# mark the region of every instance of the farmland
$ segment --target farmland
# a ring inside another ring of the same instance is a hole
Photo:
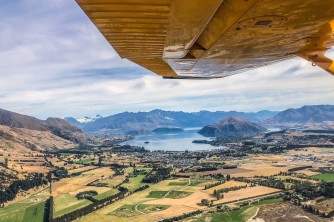
[[[52,177],[51,194],[53,198],[53,218],[59,218],[65,215],[78,214],[83,208],[92,210],[75,220],[80,222],[101,221],[121,221],[151,222],[182,215],[200,210],[200,214],[186,219],[186,221],[246,221],[250,218],[260,221],[264,218],[270,218],[266,211],[270,211],[272,215],[291,205],[291,213],[287,217],[297,220],[293,212],[314,219],[314,215],[303,211],[302,207],[309,209],[306,205],[311,203],[315,210],[319,210],[326,215],[330,215],[333,208],[330,185],[322,181],[333,182],[333,170],[328,162],[332,160],[333,152],[327,149],[313,148],[302,150],[289,150],[283,153],[274,154],[258,153],[248,153],[241,155],[231,156],[223,150],[212,150],[196,152],[163,151],[149,152],[119,152],[113,153],[113,149],[101,148],[93,150],[64,152],[53,154],[15,155],[9,160],[7,168],[0,166],[2,174],[13,180],[32,178],[35,172],[40,172],[45,181],[52,164]],[[39,221],[44,215],[44,206],[49,196],[49,189],[50,185],[47,180],[44,185],[26,190],[20,189],[14,200],[7,201],[4,208],[0,208],[0,221],[22,221],[27,218],[33,218]],[[101,203],[99,209],[91,207],[96,202]],[[309,167],[309,161],[318,161],[313,165]],[[5,183],[0,185],[7,188],[11,183]],[[0,156],[0,160],[5,161],[4,156]],[[281,212],[277,217],[282,217]]]
[[[252,220],[249,222],[264,221],[270,221],[274,220],[279,221],[286,221],[303,222],[307,221],[328,222],[332,222],[332,219],[319,217],[310,213],[304,211],[296,206],[293,205],[285,202],[282,202],[284,203],[267,205],[260,206],[259,211],[256,217]]]
[[[313,179],[322,180],[328,182],[334,182],[334,173],[321,173],[323,174],[319,174],[312,176]]]
[[[0,208],[0,222],[11,222],[15,221],[19,222],[24,221],[32,221],[41,222],[43,221],[44,211],[44,205],[45,201],[48,197],[48,193],[46,192],[42,192],[37,194],[33,195],[28,198],[12,204],[8,206],[5,208]]]
[[[253,204],[242,207],[239,209],[226,212],[219,212],[211,214],[204,214],[194,219],[189,220],[189,222],[202,222],[206,221],[219,222],[223,221],[230,222],[237,222],[235,221],[241,222],[245,222],[250,219],[253,215],[255,215],[259,206],[271,204],[275,204],[279,203],[283,201],[282,199],[278,198],[279,199],[275,199],[263,200]]]
[[[169,190],[171,191],[153,191],[149,193],[148,198],[165,198],[178,199],[183,198],[192,194],[191,192],[179,191]]]
[[[67,194],[63,194],[55,198],[54,203],[55,204],[54,217],[58,217],[62,215],[81,208],[90,204],[91,203],[90,201],[85,199],[81,200],[77,200],[76,198],[71,195]]]

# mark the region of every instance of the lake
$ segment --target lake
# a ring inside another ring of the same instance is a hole
[[[197,133],[201,128],[185,128],[183,132],[172,134],[156,134],[144,135],[136,136],[135,139],[121,143],[123,145],[142,146],[149,150],[160,150],[179,151],[190,150],[188,151],[203,150],[222,148],[227,148],[225,147],[215,147],[208,144],[196,144],[191,142],[194,140],[210,140],[210,138],[205,137]],[[148,144],[145,144],[145,140],[149,142]]]

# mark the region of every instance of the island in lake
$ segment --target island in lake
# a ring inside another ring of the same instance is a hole
[[[210,141],[206,140],[193,140],[192,143],[201,144],[210,144]]]
[[[185,131],[182,128],[172,127],[171,128],[167,127],[163,127],[161,128],[157,128],[153,130],[154,133],[161,134],[179,133]]]

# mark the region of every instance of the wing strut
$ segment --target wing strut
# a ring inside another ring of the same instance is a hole
[[[316,35],[311,38],[312,39],[301,52],[298,53],[299,56],[309,61],[330,73],[334,76],[334,61],[330,58],[328,58],[325,54],[330,48],[334,46],[334,20],[332,20],[332,21],[324,25],[319,31]]]
[[[331,59],[325,56],[325,52],[327,51],[320,51],[318,52],[311,52],[303,54],[304,53],[299,54],[299,56],[313,63],[312,65],[314,64],[325,70],[333,75],[334,75],[334,61]]]

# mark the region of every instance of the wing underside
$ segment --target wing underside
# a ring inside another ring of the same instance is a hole
[[[297,56],[304,58],[333,74],[334,68],[332,61],[325,56],[326,51],[333,45],[333,38],[334,0],[321,1],[317,0],[296,0],[290,1],[274,0],[136,0],[77,0],[79,5],[122,58],[126,58],[163,77],[181,79],[220,78]]]

